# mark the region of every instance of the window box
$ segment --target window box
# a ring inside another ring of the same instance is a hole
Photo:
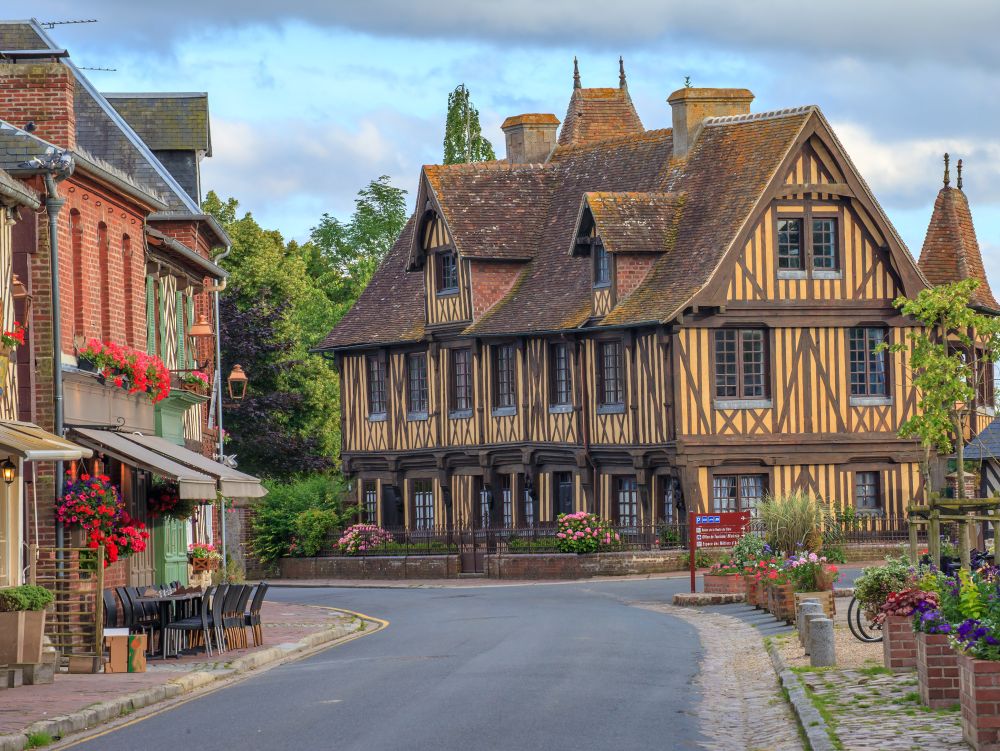
[[[574,406],[571,404],[554,404],[549,407],[548,410],[550,414],[566,414],[574,412]]]
[[[886,396],[850,396],[850,406],[857,407],[866,407],[891,406],[893,402],[892,397]]]
[[[453,410],[449,411],[449,419],[458,420],[469,419],[472,417],[473,413],[471,409],[466,410]]]
[[[771,399],[718,399],[713,402],[713,407],[718,410],[729,409],[766,409],[774,407]]]
[[[843,278],[842,272],[839,270],[825,269],[813,269],[813,278],[819,280],[839,280]]]
[[[602,404],[597,406],[597,414],[601,415],[616,414],[622,414],[625,412],[625,408],[624,404]]]
[[[492,415],[495,417],[502,417],[515,416],[517,413],[517,407],[497,407],[492,410]]]
[[[779,269],[777,273],[777,279],[796,280],[803,280],[808,279],[808,275],[807,271],[798,269]]]
[[[425,421],[430,418],[428,412],[407,412],[407,421]]]
[[[387,412],[380,412],[378,413],[373,413],[368,415],[368,422],[383,422],[387,420]]]

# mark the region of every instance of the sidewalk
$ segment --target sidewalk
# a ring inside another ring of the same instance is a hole
[[[0,751],[17,751],[24,747],[29,733],[46,734],[53,739],[96,726],[151,704],[181,695],[220,680],[275,662],[295,653],[341,640],[359,632],[377,630],[385,624],[366,621],[349,612],[311,606],[266,602],[262,606],[264,645],[255,648],[239,649],[209,658],[203,653],[165,660],[148,660],[146,673],[96,674],[79,675],[57,674],[54,684],[22,687],[0,691]]]

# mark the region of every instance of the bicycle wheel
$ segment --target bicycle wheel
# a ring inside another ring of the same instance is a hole
[[[859,640],[872,643],[881,642],[883,638],[880,625],[872,623],[866,615],[863,608],[856,598],[852,597],[848,607],[847,619],[849,627],[853,635]]]

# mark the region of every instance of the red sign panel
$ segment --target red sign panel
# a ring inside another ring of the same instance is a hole
[[[693,512],[689,513],[689,556],[691,587],[691,593],[696,592],[696,552],[698,548],[721,547],[733,547],[744,533],[750,521],[750,511],[742,512],[725,512],[705,514]]]

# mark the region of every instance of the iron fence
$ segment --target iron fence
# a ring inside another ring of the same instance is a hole
[[[909,525],[906,515],[859,514],[848,518],[837,519],[824,533],[828,536],[840,536],[843,543],[858,544],[900,543],[909,541]],[[927,536],[925,527],[918,527],[918,541],[925,545]]]

